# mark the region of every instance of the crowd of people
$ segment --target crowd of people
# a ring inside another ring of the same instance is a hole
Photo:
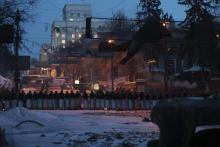
[[[38,91],[40,92],[33,91],[35,92],[30,91],[26,94],[23,90],[18,94],[12,91],[4,90],[5,91],[0,91],[0,98],[3,99],[13,99],[17,98],[20,99],[29,99],[48,98],[82,98],[86,99],[91,98],[91,99],[95,98],[100,99],[98,98],[113,99],[127,99],[125,98],[132,99],[136,99],[140,98],[141,99],[145,99],[160,100],[169,98],[182,97],[204,96],[208,96],[206,94],[202,93],[191,93],[188,91],[177,91],[170,93],[166,93],[152,92],[146,93],[133,91],[117,90],[116,90],[112,92],[99,90],[100,91],[92,91],[88,93],[89,92],[83,91],[84,92],[76,91],[77,92],[72,91],[60,92],[54,91],[47,92],[49,91]]]

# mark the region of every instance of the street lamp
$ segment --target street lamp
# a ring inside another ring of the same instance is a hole
[[[167,71],[168,59],[168,54],[167,54],[169,50],[170,52],[171,48],[168,48],[167,50],[167,40],[165,35],[164,42],[164,91],[168,91],[168,75]],[[169,27],[170,22],[168,21],[166,17],[165,17],[163,21],[162,22],[162,26],[166,29],[170,28]]]
[[[113,51],[111,51],[111,90],[113,93],[114,89],[114,77],[113,64]],[[110,46],[111,47],[112,47],[112,43],[115,41],[111,39],[109,39],[108,42]]]
[[[109,45],[110,44],[114,42],[114,40],[110,39],[108,41]]]

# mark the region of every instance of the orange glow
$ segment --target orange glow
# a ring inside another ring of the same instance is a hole
[[[115,40],[110,40],[112,39],[108,40],[108,43],[113,43],[114,41]]]

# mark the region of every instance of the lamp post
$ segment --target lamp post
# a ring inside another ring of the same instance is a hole
[[[111,90],[113,93],[114,89],[114,72],[113,61],[113,57],[114,55],[112,50],[111,53]],[[112,43],[115,41],[111,39],[110,40],[109,38],[108,43],[110,47],[111,49],[112,47]]]
[[[164,46],[163,44],[164,48],[164,92],[167,92],[169,90],[168,83],[168,72],[167,68],[168,64],[168,60],[167,47],[167,40],[166,35],[163,41]],[[165,17],[162,23],[162,26],[166,29],[170,26],[168,26],[169,24],[169,20],[168,22],[166,17]]]

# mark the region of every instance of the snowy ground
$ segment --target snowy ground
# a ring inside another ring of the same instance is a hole
[[[28,110],[20,107],[9,110],[5,112],[0,112],[0,126],[4,126],[6,128],[7,138],[11,144],[17,147],[85,147],[89,146],[98,147],[108,146],[110,147],[115,146],[120,147],[131,146],[146,147],[146,145],[149,140],[156,139],[159,137],[159,132],[157,126],[152,123],[148,122],[143,122],[143,117],[144,117],[150,114],[145,111],[132,112],[130,111],[125,112],[109,111],[87,111],[83,110],[79,111],[50,111],[46,111]],[[18,123],[28,120],[28,121],[20,124]]]

